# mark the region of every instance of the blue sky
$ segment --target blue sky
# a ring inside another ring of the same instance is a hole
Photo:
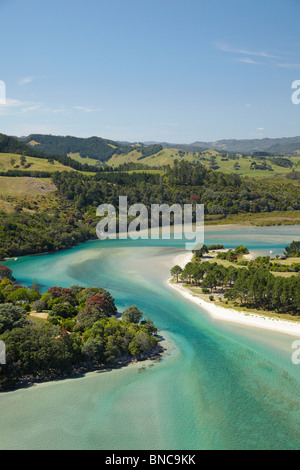
[[[137,141],[162,141],[186,143],[234,138],[286,137],[300,135],[300,106],[292,105],[292,82],[300,79],[300,0],[42,0],[0,0],[1,44],[0,79],[6,83],[6,105],[0,105],[0,132],[19,136],[34,133],[49,133],[58,135],[97,136],[118,140]]]

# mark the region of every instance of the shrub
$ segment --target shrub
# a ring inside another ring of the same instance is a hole
[[[37,301],[33,302],[32,306],[32,310],[34,310],[38,313],[42,312],[45,308],[45,302],[42,300],[35,300]]]
[[[26,322],[25,315],[25,310],[22,308],[8,303],[6,304],[0,304],[0,334],[18,327],[24,326]]]
[[[0,265],[0,280],[7,279],[14,281],[13,275],[12,274],[12,270],[6,267],[7,266]]]
[[[122,320],[127,321],[138,324],[142,318],[143,317],[143,313],[134,305],[125,309],[122,316]]]
[[[75,308],[69,303],[67,302],[62,302],[64,303],[59,303],[53,306],[50,315],[53,316],[64,318],[70,318],[75,316],[77,312]]]

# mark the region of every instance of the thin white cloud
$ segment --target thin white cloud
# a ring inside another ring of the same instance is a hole
[[[74,106],[74,109],[80,111],[87,113],[98,112],[103,110],[100,108],[95,108],[88,106]]]
[[[228,45],[229,44],[221,43],[217,43],[216,46],[220,51],[230,53],[238,54],[257,57],[275,59],[279,59],[279,57],[278,56],[272,55],[264,51],[256,51],[245,49],[233,48]]]
[[[22,85],[29,84],[33,81],[34,77],[32,76],[29,76],[21,78],[18,80],[18,84],[22,86]]]
[[[27,101],[21,101],[17,99],[6,98],[5,104],[0,104],[0,116],[11,115],[17,115],[29,113],[39,113],[51,115],[62,114],[68,114],[68,115],[77,111],[84,113],[94,113],[102,111],[102,109],[90,106],[75,106],[71,107],[61,106],[56,107],[54,106],[48,106],[44,103],[40,103]]]
[[[18,83],[21,87],[22,86],[29,84],[38,79],[44,79],[48,77],[46,76],[25,76],[18,79]]]
[[[2,116],[9,115],[13,115],[24,114],[30,112],[34,112],[40,109],[41,109],[42,105],[41,103],[31,102],[24,102],[17,99],[6,98],[6,104],[0,105],[0,115]]]
[[[277,63],[276,65],[279,67],[283,68],[292,69],[296,69],[300,68],[300,63]]]
[[[260,65],[260,62],[254,61],[253,59],[247,58],[241,58],[239,59],[234,59],[235,61],[248,64]]]
[[[48,108],[44,110],[46,111],[44,112],[49,112],[53,114],[61,114],[59,113],[63,114],[68,112],[67,111],[66,108]]]
[[[21,100],[7,98],[6,100],[6,104],[4,106],[8,108],[12,107],[16,107],[24,105],[23,104],[23,102],[19,101]]]
[[[25,104],[19,100],[8,98],[6,98],[5,103],[0,105],[0,115],[6,115],[10,114],[11,111],[17,108],[18,109]]]
[[[268,64],[274,67],[289,69],[300,69],[300,62],[283,62],[284,58],[274,55],[264,51],[259,51],[251,50],[240,48],[234,48],[225,43],[216,43],[215,45],[218,50],[229,54],[233,54],[243,56],[232,59],[238,62],[250,64],[255,65],[263,65]],[[258,62],[250,57],[258,58],[262,58],[261,62]],[[288,52],[283,55],[288,57],[292,53]],[[276,62],[276,60],[282,60],[282,62]],[[245,55],[249,57],[244,58]],[[264,58],[267,61],[263,61]],[[267,60],[272,59],[274,60]]]
[[[40,104],[35,104],[37,105],[27,106],[21,109],[22,114],[23,113],[32,112],[39,110],[41,106]]]

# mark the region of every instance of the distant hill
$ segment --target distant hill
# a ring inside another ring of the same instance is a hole
[[[34,134],[20,138],[23,142],[32,146],[37,150],[47,154],[55,154],[63,156],[67,156],[70,154],[79,154],[81,158],[85,158],[94,159],[102,162],[106,162],[114,155],[127,154],[136,148],[140,148],[144,156],[155,153],[162,149],[161,145],[148,146],[141,144],[137,144],[123,143],[97,137],[81,138],[70,136],[57,136],[49,135]]]
[[[116,142],[97,137],[81,138],[70,136],[57,136],[49,135],[33,134],[22,138],[23,142],[33,146],[35,149],[47,154],[57,154],[62,156],[66,156],[70,153],[79,153],[82,158],[88,157],[96,160],[107,161],[114,153],[126,151],[126,145],[122,145]]]
[[[8,136],[4,134],[0,134],[0,153],[23,154],[23,155],[34,156],[35,151],[24,143],[22,142],[18,139],[14,137]]]
[[[84,171],[93,172],[98,170],[95,166],[87,165],[81,163],[69,158],[69,157],[57,154],[55,152],[47,153],[47,154],[41,151],[33,140],[34,144],[30,145],[26,143],[26,138],[22,138],[22,139],[11,136],[9,136],[0,133],[0,154],[22,155],[39,159],[45,159],[49,161],[55,161],[59,163],[64,166],[80,171]]]
[[[261,152],[265,152],[273,154],[292,155],[296,155],[300,153],[300,137],[293,137],[291,138],[274,138],[235,140],[236,139],[223,140],[212,142],[203,142],[199,141],[189,144],[177,145],[179,144],[162,144],[166,148],[181,148],[188,151],[202,151],[205,149],[213,149],[222,152],[227,152],[249,154],[260,151]]]
[[[221,140],[213,142],[206,142],[198,141],[188,144],[161,142],[149,141],[141,143],[133,142],[115,141],[99,137],[80,138],[72,136],[60,136],[36,134],[32,134],[28,136],[20,138],[23,143],[28,144],[36,150],[48,154],[54,154],[65,156],[72,154],[78,154],[82,158],[87,158],[97,160],[103,163],[107,162],[113,157],[120,155],[126,155],[135,150],[142,152],[143,156],[156,155],[162,148],[169,149],[180,149],[187,152],[203,152],[206,150],[215,150],[221,153],[239,153],[249,155],[256,152],[265,152],[272,155],[296,156],[300,154],[300,137],[284,138],[247,139],[241,140],[233,139]]]

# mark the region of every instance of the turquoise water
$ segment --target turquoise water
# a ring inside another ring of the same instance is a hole
[[[212,320],[204,311],[187,301],[166,285],[175,255],[184,253],[183,241],[127,241],[91,242],[57,254],[23,258],[7,262],[20,282],[30,285],[35,277],[45,290],[53,285],[68,286],[74,284],[105,287],[112,293],[120,310],[135,303],[151,318],[162,331],[169,349],[166,358],[159,363],[133,366],[109,372],[88,374],[84,377],[54,382],[0,395],[0,449],[74,449],[137,450],[142,449],[165,450],[226,449],[300,449],[300,401],[299,397],[300,367],[292,364],[291,358],[293,337],[286,335]],[[228,248],[242,243],[258,254],[281,253],[286,245],[300,236],[299,227],[241,228],[219,227],[206,232],[206,244],[222,242]]]

